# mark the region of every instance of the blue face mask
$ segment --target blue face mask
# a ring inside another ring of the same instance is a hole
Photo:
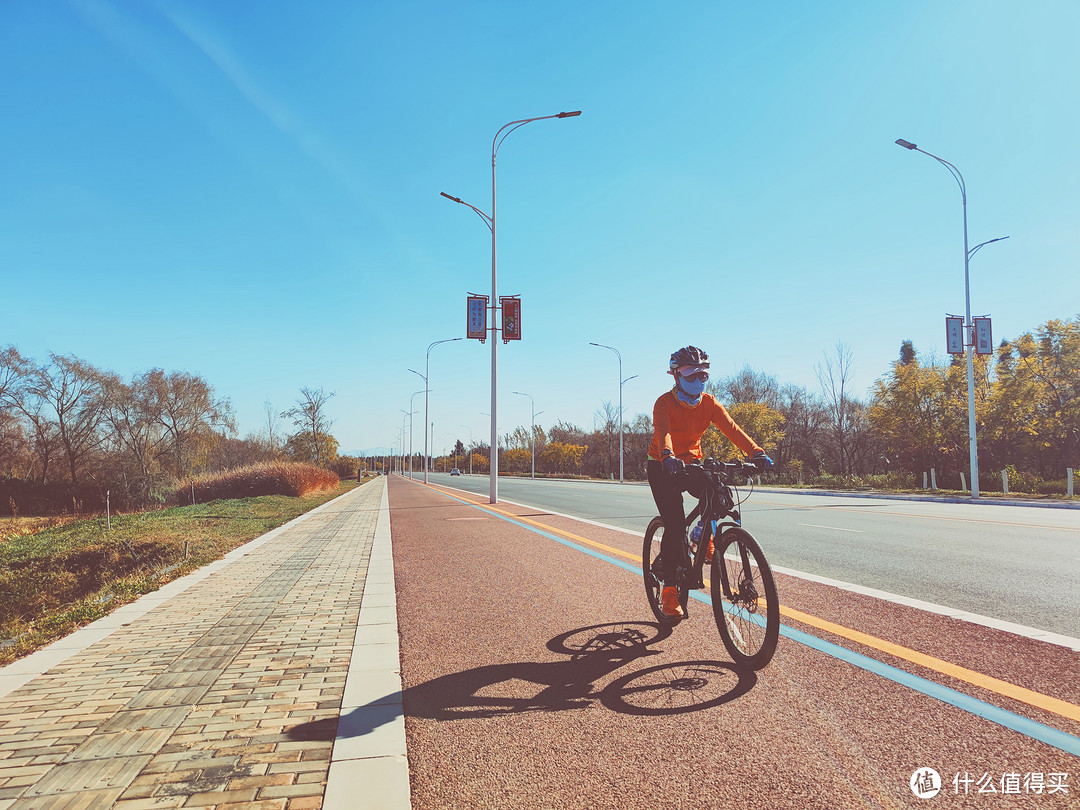
[[[679,398],[688,402],[695,403],[700,399],[705,387],[705,380],[690,380],[680,377],[678,381]]]

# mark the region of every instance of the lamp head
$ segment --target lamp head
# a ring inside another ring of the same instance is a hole
[[[581,112],[580,110],[577,111],[561,112],[555,117],[560,118],[564,118],[580,116]]]
[[[895,143],[909,150],[913,150],[917,148],[917,145],[903,139],[896,139]]]

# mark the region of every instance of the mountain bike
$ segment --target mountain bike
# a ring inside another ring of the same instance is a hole
[[[683,555],[675,583],[664,583],[664,567],[660,558],[664,526],[659,515],[651,520],[644,537],[642,563],[645,588],[650,606],[657,620],[666,625],[680,621],[664,614],[661,608],[660,595],[665,584],[675,584],[685,616],[689,617],[689,594],[692,589],[704,589],[703,571],[710,538],[714,540],[715,549],[710,572],[710,587],[714,618],[725,647],[736,663],[754,669],[764,668],[773,657],[779,636],[779,605],[774,578],[759,544],[749,532],[742,528],[738,507],[746,497],[736,502],[737,484],[761,473],[763,468],[754,462],[728,463],[705,459],[699,464],[686,464],[686,484],[701,492],[698,503],[687,518],[682,547]],[[701,537],[696,543],[691,541],[690,528],[698,517],[702,519]]]

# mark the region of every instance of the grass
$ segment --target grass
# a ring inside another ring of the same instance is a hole
[[[170,581],[223,556],[231,550],[359,485],[354,479],[302,496],[268,495],[211,502],[147,512],[113,516],[109,529],[103,516],[50,526],[33,534],[17,535],[0,544],[0,665],[14,661]]]
[[[78,516],[66,515],[44,517],[6,517],[0,518],[0,544],[15,537],[33,534],[47,528],[63,525],[78,519]]]

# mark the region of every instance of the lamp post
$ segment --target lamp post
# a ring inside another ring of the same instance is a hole
[[[535,478],[535,416],[543,412],[536,412],[533,396],[527,393],[515,391],[511,392],[518,395],[526,396],[530,398],[532,416],[531,417],[531,431],[530,435],[531,441],[531,478]]]
[[[489,471],[490,469],[491,459],[492,453],[492,449],[489,445]],[[486,412],[480,412],[480,416],[488,416],[490,420],[490,414]],[[496,447],[496,454],[498,452]]]
[[[966,184],[960,171],[951,163],[920,148],[915,144],[903,139],[898,139],[894,142],[907,150],[917,151],[934,159],[946,168],[958,184],[962,197],[964,241],[965,313],[965,344],[967,365],[968,413],[969,441],[969,458],[971,477],[971,499],[979,499],[979,483],[974,384],[974,326],[971,315],[970,294],[969,263],[971,256],[984,245],[1001,239],[989,240],[969,250],[966,205]]]
[[[620,483],[624,483],[623,442],[623,408],[622,387],[624,383],[638,376],[634,375],[625,379],[622,378],[621,361],[621,355],[619,351],[613,347],[600,344],[591,341],[589,345],[608,349],[614,352],[618,358],[619,384],[619,461]]]
[[[397,459],[398,473],[403,475],[404,451],[404,438],[405,428],[404,426],[405,420],[403,416],[403,423],[402,427],[398,429],[399,434],[399,438],[398,442],[400,450],[400,454]]]
[[[452,342],[463,338],[457,337],[458,338],[446,339],[433,342],[428,346],[426,354],[425,374],[421,375],[416,370],[408,369],[411,372],[418,375],[424,380],[425,388],[430,391],[429,379],[430,371],[430,354],[433,347],[439,344],[447,342]],[[425,429],[424,479],[424,483],[428,484],[428,469],[429,465],[427,432]],[[429,415],[428,405],[430,399],[425,391],[425,427],[428,423]]]
[[[404,409],[399,409],[403,414],[403,424],[401,429],[402,433],[401,444],[401,472],[404,477],[406,475],[406,471],[411,472],[411,439],[413,415],[411,412]],[[406,465],[404,436],[405,438],[405,426],[406,418],[409,423],[410,445],[410,457],[407,469]]]
[[[497,131],[493,140],[491,157],[492,177],[492,199],[490,216],[471,204],[443,192],[442,196],[468,207],[478,214],[488,227],[492,238],[491,261],[491,296],[490,309],[492,314],[491,337],[491,391],[490,438],[492,451],[490,465],[489,502],[493,504],[498,502],[498,488],[497,477],[498,473],[497,438],[497,341],[495,332],[494,315],[498,305],[496,278],[496,162],[497,152],[508,135],[515,130],[531,122],[550,119],[575,117],[581,114],[580,110],[513,121],[506,124]]]
[[[425,393],[425,400],[427,397],[427,390],[415,391],[410,397],[409,424],[409,434],[410,438],[409,447],[409,457],[408,468],[410,480],[412,477],[412,470],[411,468],[413,456],[414,416],[415,412],[413,409],[413,398],[420,393]]]

